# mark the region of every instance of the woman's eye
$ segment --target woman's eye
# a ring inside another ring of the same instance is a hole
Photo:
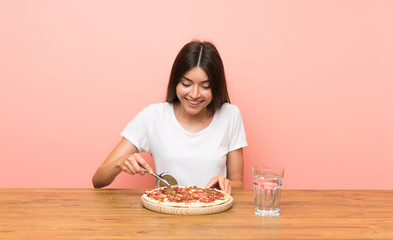
[[[205,86],[202,86],[203,89],[210,89],[212,87],[209,85]]]
[[[192,84],[189,84],[182,82],[181,84],[185,87],[188,87]]]

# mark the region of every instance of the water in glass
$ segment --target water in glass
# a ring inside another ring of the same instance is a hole
[[[255,205],[255,214],[265,216],[278,216],[280,209],[280,202],[282,182],[282,176],[275,174],[271,174],[267,173],[265,174],[261,174],[253,177]]]

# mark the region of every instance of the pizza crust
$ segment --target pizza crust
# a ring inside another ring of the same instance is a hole
[[[147,202],[161,206],[175,207],[182,208],[200,208],[211,207],[221,205],[226,203],[230,201],[232,198],[229,194],[222,191],[223,190],[213,189],[216,191],[223,193],[224,197],[224,199],[218,199],[212,202],[207,203],[203,202],[174,202],[164,201],[162,202],[147,196],[145,192],[142,196],[142,199]],[[148,191],[151,192],[155,191],[158,189],[153,189],[155,190]]]

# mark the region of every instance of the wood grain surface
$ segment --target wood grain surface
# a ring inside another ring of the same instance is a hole
[[[140,198],[145,190],[139,189],[130,190],[118,189],[114,190],[108,189],[0,189],[0,239],[160,239],[393,239],[393,191],[310,191],[282,190],[281,213],[279,217],[268,217],[254,216],[253,190],[233,190],[234,203],[230,209],[221,213],[208,215],[184,216],[163,214],[151,211],[142,206]]]

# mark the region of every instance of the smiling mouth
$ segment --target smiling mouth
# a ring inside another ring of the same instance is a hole
[[[193,101],[186,98],[187,101],[190,105],[195,106],[199,105],[202,101]]]

